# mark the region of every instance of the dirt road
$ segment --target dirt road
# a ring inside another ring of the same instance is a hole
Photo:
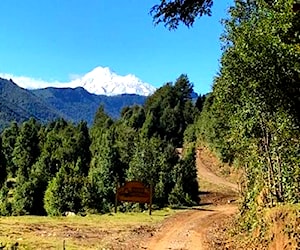
[[[200,182],[203,181],[213,184],[211,188],[207,187],[203,192],[205,204],[180,212],[166,220],[160,228],[143,248],[150,250],[160,250],[167,249],[171,250],[180,249],[193,249],[191,250],[213,249],[207,238],[208,232],[217,220],[219,222],[233,215],[237,212],[237,206],[234,201],[236,198],[236,193],[238,189],[237,185],[231,183],[215,175],[211,170],[212,164],[215,164],[213,160],[206,154],[202,150],[198,150],[196,163]],[[218,186],[223,192],[216,191],[216,186]]]

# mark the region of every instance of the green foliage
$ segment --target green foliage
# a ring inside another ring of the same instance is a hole
[[[113,203],[114,205],[115,189],[116,183],[122,179],[124,174],[123,164],[120,160],[119,152],[116,146],[115,139],[115,129],[113,126],[105,131],[102,129],[100,127],[96,139],[95,137],[92,146],[96,149],[93,153],[93,157],[88,177],[89,182],[85,188],[85,206],[90,208],[99,212],[106,212]]]
[[[199,95],[196,101],[195,105],[198,109],[200,113],[201,112],[203,108],[205,100],[206,100],[207,95]]]
[[[152,137],[150,140],[146,138],[141,138],[135,146],[135,151],[133,156],[130,162],[129,168],[127,172],[127,178],[130,180],[138,180],[149,185],[154,184],[159,177],[159,174],[163,165],[167,163],[166,160],[163,148],[163,143],[159,138]]]
[[[191,27],[195,21],[196,17],[200,17],[203,15],[211,15],[211,9],[213,2],[212,0],[196,0],[192,1],[184,0],[186,1],[171,0],[165,1],[167,0],[161,0],[159,4],[154,5],[151,10],[155,24],[165,23],[163,24],[171,30],[175,29],[179,26],[180,22],[186,25],[187,27]]]
[[[39,141],[38,134],[39,126],[33,118],[28,121],[23,123],[22,128],[21,126],[19,135],[16,140],[15,146],[12,154],[13,162],[18,168],[17,174],[19,179],[23,178],[28,179],[31,168],[34,163],[37,159],[40,153],[39,145]]]
[[[15,215],[25,215],[29,214],[40,215],[44,215],[45,213],[44,209],[43,208],[43,204],[44,186],[42,181],[36,178],[32,178],[28,180],[22,180],[16,187],[12,201],[12,214]]]
[[[42,126],[33,119],[24,122],[20,127],[15,122],[0,135],[3,140],[3,151],[0,146],[1,160],[1,184],[5,182],[8,173],[15,184],[7,188],[4,184],[0,196],[0,212],[4,215],[24,215],[28,214],[43,215],[60,215],[67,211],[100,213],[109,212],[114,204],[117,183],[122,184],[127,180],[139,180],[154,187],[154,203],[161,207],[167,205],[171,191],[185,205],[195,202],[194,192],[198,185],[187,186],[184,182],[193,182],[193,171],[191,167],[192,161],[187,164],[185,159],[180,162],[174,146],[181,146],[186,127],[190,126],[186,133],[186,137],[191,143],[195,138],[195,129],[191,124],[198,113],[191,100],[192,86],[187,77],[182,74],[174,85],[168,84],[151,96],[144,107],[138,106],[127,107],[123,109],[121,118],[115,122],[106,113],[101,105],[95,115],[93,126],[89,129],[86,122],[72,124],[61,118]],[[177,187],[183,190],[184,198],[180,197],[180,192],[174,193]],[[6,158],[9,168],[5,167]]]
[[[15,121],[19,123],[27,120],[31,117],[35,117],[38,121],[45,122],[59,117],[62,115],[57,111],[50,107],[39,98],[33,94],[28,90],[21,88],[12,81],[0,78],[0,100],[1,104],[0,119],[0,131],[2,131],[5,127],[9,125],[11,121]]]
[[[122,166],[124,173],[129,166],[129,164],[134,154],[135,148],[136,143],[138,139],[139,131],[137,129],[127,125],[127,121],[123,122],[121,118],[121,122],[116,126],[115,131],[115,145],[118,151],[120,163]],[[121,177],[123,176],[120,176],[120,182],[121,182],[125,181]]]
[[[214,92],[208,95],[205,101],[204,105],[203,110],[197,120],[196,124],[196,133],[198,141],[205,141],[217,154],[222,161],[227,162],[232,162],[234,157],[234,152],[231,148],[231,143],[228,143],[227,138],[229,131],[229,116],[223,111],[228,102],[223,102],[223,104],[216,107],[215,102]],[[228,107],[231,107],[229,102]]]
[[[91,126],[93,122],[93,118],[100,104],[104,107],[106,111],[111,117],[116,118],[120,117],[120,112],[125,106],[138,105],[143,105],[147,97],[133,94],[125,94],[113,96],[108,96],[91,94],[82,88],[50,88],[34,90],[30,90],[22,89],[11,80],[8,80],[0,78],[0,101],[1,105],[0,116],[0,131],[8,127],[12,121],[16,121],[19,124],[33,117],[40,122],[44,123],[52,121],[59,118],[78,123],[82,120],[86,121]]]
[[[96,113],[94,118],[93,127],[100,128],[106,128],[110,127],[113,122],[111,118],[105,113],[103,105],[101,105],[98,109]]]
[[[174,87],[170,82],[159,89],[151,96],[146,100],[145,107],[146,119],[143,125],[142,130],[143,135],[149,138],[155,136],[172,143],[175,147],[181,147],[183,143],[183,135],[186,128],[189,124],[193,123],[197,113],[197,109],[193,106],[191,97],[192,89],[192,85],[189,81],[186,75],[181,75],[175,82]]]
[[[46,177],[46,181],[54,177],[61,167],[68,163],[80,164],[79,170],[83,175],[87,175],[91,157],[91,154],[89,149],[91,142],[89,135],[89,131],[85,122],[81,122],[76,126],[68,123],[63,120],[58,120],[49,126],[45,135],[44,142],[41,151],[41,155],[39,158],[38,164],[36,164],[34,171],[42,176]]]
[[[195,162],[195,155],[194,148],[188,148],[184,156],[174,168],[173,167],[172,174],[175,185],[172,190],[170,194],[168,199],[170,204],[175,206],[182,205],[193,205],[198,204],[199,200],[199,188],[197,178],[197,174]]]
[[[11,157],[15,146],[16,140],[19,134],[19,130],[18,126],[16,122],[12,122],[10,126],[4,130],[1,136],[2,138],[2,150],[3,156],[5,159],[7,167],[7,174],[10,176],[15,177],[16,175],[17,167],[13,162],[12,157]]]
[[[0,201],[1,199],[0,208],[0,216],[7,216],[11,215],[11,204],[9,200],[8,201],[9,194],[9,190],[4,184],[3,186],[0,190]]]
[[[122,110],[121,114],[121,118],[125,123],[128,126],[137,130],[138,129],[140,129],[145,121],[146,117],[145,112],[143,107],[135,105],[136,106],[130,107],[126,107]]]
[[[184,145],[191,143],[197,142],[195,141],[197,140],[196,133],[196,128],[195,124],[191,124],[189,125],[188,125],[184,133]]]
[[[221,62],[222,66],[219,75],[215,81],[212,92],[205,101],[203,110],[197,123],[198,137],[206,142],[216,151],[224,161],[237,162],[239,166],[243,166],[246,177],[244,184],[242,210],[244,222],[250,230],[255,224],[257,212],[263,207],[270,207],[275,206],[279,203],[300,203],[299,182],[300,178],[299,173],[299,124],[300,89],[299,84],[300,69],[299,32],[299,13],[294,13],[292,7],[294,1],[276,1],[270,4],[263,0],[252,1],[240,0],[235,2],[235,6],[230,9],[230,18],[224,21],[226,31],[222,39],[224,43],[224,50]]]
[[[44,207],[48,215],[56,216],[57,215],[61,215],[65,212],[70,211],[77,213],[82,210],[82,193],[83,187],[86,181],[84,176],[81,175],[79,169],[80,169],[79,164],[74,166],[75,165],[68,164],[60,169],[55,176],[50,182],[45,193],[44,200]]]
[[[6,164],[6,160],[2,151],[3,151],[2,146],[2,139],[0,135],[0,188],[1,188],[6,179],[7,175]]]

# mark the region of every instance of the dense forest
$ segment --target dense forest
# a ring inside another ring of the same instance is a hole
[[[237,168],[243,173],[242,183],[239,225],[238,234],[243,230],[249,233],[256,232],[251,240],[262,238],[267,234],[268,227],[267,216],[272,217],[271,224],[275,227],[283,227],[281,233],[289,234],[290,244],[292,240],[296,240],[299,249],[300,185],[300,76],[300,0],[280,0],[276,1],[262,0],[235,0],[233,5],[229,10],[229,18],[221,20],[224,26],[224,32],[221,38],[223,52],[220,62],[220,70],[214,81],[212,91],[206,97],[202,112],[193,126],[196,131],[197,145],[204,145],[217,154],[220,160]],[[153,19],[156,24],[163,23],[169,30],[177,29],[181,23],[191,28],[196,19],[204,15],[211,15],[212,11],[213,0],[181,1],[161,1],[152,8]],[[286,220],[293,217],[293,222]]]
[[[92,126],[88,128],[85,121],[75,125],[60,119],[48,124],[39,124],[33,118],[19,126],[13,123],[1,133],[0,152],[1,156],[0,169],[0,211],[0,215],[37,214],[59,215],[66,211],[83,212],[109,212],[114,202],[115,183],[122,183],[126,180],[138,180],[154,185],[154,203],[159,207],[167,205],[192,205],[198,202],[198,187],[195,165],[195,147],[202,145],[209,147],[224,162],[241,170],[243,174],[242,185],[242,200],[240,206],[240,219],[242,228],[250,232],[262,224],[265,209],[289,206],[288,212],[295,212],[299,214],[300,192],[300,84],[300,12],[295,10],[293,0],[263,1],[236,0],[234,6],[230,8],[228,18],[223,21],[225,30],[221,38],[223,52],[220,63],[220,70],[214,81],[212,92],[205,96],[200,96],[195,104],[191,101],[192,85],[184,74],[173,83],[166,84],[149,97],[143,106],[126,107],[122,111],[120,119],[112,120],[104,111],[103,106],[98,109]],[[178,24],[177,15],[170,13],[156,22],[167,22],[174,29]],[[196,16],[193,12],[181,20],[191,27]],[[287,225],[286,230],[293,238],[298,237],[294,225]],[[176,148],[184,146],[184,153],[181,158],[176,152]],[[156,17],[159,18],[165,13],[162,7]],[[121,210],[129,209],[124,204]]]
[[[86,122],[74,124],[61,119],[42,125],[32,118],[19,126],[15,121],[1,133],[0,197],[0,215],[22,215],[26,214],[45,215],[60,215],[67,211],[79,213],[100,213],[109,212],[114,205],[116,188],[117,183],[121,184],[128,180],[138,180],[154,187],[154,204],[158,207],[169,205],[192,205],[198,203],[198,187],[195,164],[194,143],[189,143],[182,157],[177,154],[175,149],[183,145],[186,127],[193,124],[200,110],[192,102],[192,86],[186,75],[181,75],[174,84],[169,83],[159,89],[151,96],[147,100],[144,106],[125,107],[122,111],[120,119],[114,120],[105,113],[103,106],[99,107],[94,119],[93,125],[89,128]],[[119,209],[130,209],[130,205],[126,204]]]
[[[295,11],[294,1],[265,1],[261,0],[255,1],[240,0],[235,2],[235,6],[230,8],[228,20],[223,20],[225,31],[222,37],[223,47],[223,52],[220,71],[214,82],[212,93],[208,95],[201,114],[196,124],[198,143],[205,143],[212,150],[217,153],[220,159],[242,169],[244,176],[242,183],[241,221],[244,228],[249,231],[262,224],[264,209],[269,209],[286,205],[299,204],[300,200],[300,128],[300,35],[300,12]],[[293,211],[297,211],[299,219],[299,206]],[[291,231],[293,226],[289,225]]]
[[[56,88],[50,87],[42,89],[30,90],[21,88],[11,80],[0,78],[0,133],[9,125],[11,121],[15,121],[19,124],[27,120],[32,117],[42,123],[52,121],[58,118],[63,118],[67,121],[78,123],[82,120],[86,121],[89,127],[93,122],[94,115],[100,105],[103,105],[105,112],[114,119],[118,118],[123,107],[134,105],[141,105],[146,101],[146,96],[142,96],[133,94],[125,94],[110,96],[91,94],[82,87],[72,88]]]

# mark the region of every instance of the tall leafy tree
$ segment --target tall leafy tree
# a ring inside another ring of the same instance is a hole
[[[118,152],[120,168],[119,181],[122,182],[124,181],[126,171],[129,167],[130,162],[133,156],[135,149],[135,143],[137,142],[140,131],[141,130],[136,130],[134,127],[128,126],[126,120],[124,123],[121,118],[121,122],[116,124],[115,131],[115,146]]]
[[[159,138],[152,137],[151,139],[141,138],[135,146],[135,152],[130,163],[130,166],[127,172],[127,178],[131,180],[137,180],[141,181],[150,185],[155,183],[159,176],[161,165],[164,161],[163,156],[162,142]]]
[[[15,177],[17,169],[16,165],[13,162],[13,158],[12,156],[16,141],[17,138],[19,133],[19,128],[16,122],[12,122],[10,126],[4,130],[1,136],[2,136],[2,140],[3,156],[5,157],[7,165],[7,171],[9,176]]]
[[[20,132],[16,140],[16,141],[12,156],[13,156],[13,162],[17,168],[17,174],[19,179],[28,179],[32,165],[33,165],[39,156],[40,152],[39,143],[38,133],[40,125],[32,118],[28,121],[23,123],[22,127],[20,128]]]
[[[117,182],[123,179],[123,164],[121,163],[119,153],[116,145],[115,138],[115,129],[113,125],[112,127],[106,130],[107,131],[102,130],[102,133],[98,134],[99,136],[93,140],[94,147],[98,150],[94,150],[88,177],[88,182],[85,187],[84,202],[84,206],[90,209],[100,212],[107,212],[114,203],[115,189]]]
[[[299,40],[299,25],[296,25],[299,19],[299,13],[292,12],[293,1],[276,1],[271,3],[262,0],[252,1],[237,0],[234,7],[230,8],[230,18],[224,21],[226,32],[222,39],[224,43],[224,51],[221,61],[222,67],[213,87],[213,93],[207,98],[199,121],[200,135],[207,139],[212,147],[224,156],[229,156],[243,166],[246,174],[246,188],[245,199],[243,204],[244,212],[247,212],[249,207],[266,206],[273,206],[280,202],[299,202],[299,153],[299,143],[297,143],[299,136],[299,108],[300,103],[299,72],[300,53],[298,48]],[[264,196],[263,204],[257,204],[257,196]],[[256,216],[248,216],[252,219]]]
[[[121,118],[122,122],[126,124],[126,125],[135,129],[136,130],[140,129],[142,127],[145,120],[145,112],[143,107],[135,105],[136,106],[130,107],[126,107],[122,110],[121,114]]]
[[[6,160],[2,151],[3,151],[2,144],[2,139],[0,135],[0,190],[2,186],[6,179],[7,174],[6,167]]]
[[[127,177],[127,180],[137,180],[142,182],[148,185],[152,185],[154,189],[154,201],[157,205],[162,206],[168,204],[168,195],[174,186],[175,182],[172,178],[171,172],[178,160],[178,156],[176,155],[174,146],[171,144],[160,139],[156,137],[152,137],[149,139],[144,137],[140,137],[139,141],[135,144],[135,151],[130,162],[129,167],[126,173]]]
[[[79,162],[77,165],[69,164],[64,165],[57,173],[55,177],[50,181],[44,197],[44,207],[48,215],[61,215],[65,212],[70,211],[77,213],[82,210],[82,190],[84,185],[86,181],[84,176],[81,175],[80,166]]]
[[[181,75],[176,81],[174,85],[168,83],[159,89],[151,96],[146,100],[145,107],[146,119],[142,128],[142,133],[149,138],[153,136],[158,136],[162,139],[170,142],[177,147],[182,147],[184,131],[189,124],[193,123],[196,116],[196,109],[192,103],[191,96],[193,87],[186,75]]]
[[[195,148],[191,147],[186,149],[187,152],[185,153],[183,158],[179,162],[172,170],[172,174],[175,184],[168,197],[169,203],[172,205],[193,205],[198,204],[199,200],[199,188],[197,178],[197,173],[195,161],[195,154],[194,149]]]

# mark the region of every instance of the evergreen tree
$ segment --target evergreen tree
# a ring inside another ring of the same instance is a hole
[[[124,182],[126,169],[127,170],[129,168],[129,164],[133,156],[135,149],[135,144],[138,139],[139,131],[138,131],[134,128],[127,125],[126,126],[126,122],[121,121],[121,122],[116,124],[115,133],[115,146],[119,156],[119,161],[121,172],[120,170],[119,180],[121,183]]]
[[[58,171],[55,177],[50,181],[44,197],[44,207],[48,215],[61,215],[65,212],[70,211],[77,213],[82,210],[82,193],[83,187],[85,183],[85,177],[81,175],[80,170],[80,164],[74,165],[70,164],[66,164]]]
[[[198,204],[199,200],[199,188],[197,178],[197,173],[195,159],[195,155],[194,148],[188,148],[184,156],[174,168],[172,172],[175,184],[174,187],[170,193],[168,199],[171,205],[193,205]]]
[[[206,97],[206,95],[199,95],[196,101],[195,105],[201,113],[201,111],[202,111]]]
[[[0,187],[0,216],[7,216],[11,215],[12,210],[11,207],[11,202],[9,200],[9,188],[5,185],[3,185],[1,189]]]
[[[149,138],[151,139],[141,137],[139,141],[135,144],[135,151],[129,165],[129,168],[126,173],[128,180],[135,180],[140,181],[144,183],[149,186],[152,185],[154,189],[154,203],[160,206],[165,206],[168,202],[168,194],[172,189],[174,185],[174,181],[170,173],[171,173],[174,166],[177,163],[178,157],[175,153],[175,149],[174,146],[155,137]]]
[[[114,127],[112,127],[101,134],[93,143],[98,150],[94,152],[88,177],[89,182],[85,188],[85,199],[84,206],[90,209],[100,212],[107,212],[114,203],[115,192],[115,188],[117,181],[120,181],[123,177],[123,171],[122,167],[123,165],[120,161],[120,157],[116,146],[115,139],[115,131]]]
[[[27,180],[23,180],[20,184],[19,182],[14,192],[14,194],[12,202],[12,214],[15,215],[26,215],[30,214],[39,215],[44,215],[45,213],[44,209],[43,208],[43,201],[44,191],[43,184],[40,179],[36,178],[31,178]]]
[[[123,125],[124,123],[128,126],[136,130],[140,129],[142,127],[146,117],[145,112],[143,107],[135,105],[136,106],[130,107],[125,107],[121,112],[121,118]]]
[[[12,122],[10,126],[3,131],[1,137],[2,135],[2,148],[3,156],[5,157],[7,165],[7,172],[9,176],[15,177],[16,175],[17,167],[13,162],[13,156],[12,158],[14,148],[15,146],[16,140],[19,134],[19,130],[18,126],[16,122]]]
[[[274,1],[269,3],[263,0],[252,1],[240,0],[235,2],[235,6],[230,9],[230,18],[224,21],[226,30],[222,39],[224,43],[224,50],[221,62],[222,67],[218,76],[215,81],[212,94],[206,99],[199,123],[199,135],[208,141],[211,147],[224,157],[243,167],[247,175],[242,211],[245,216],[246,224],[253,227],[261,208],[274,206],[279,203],[298,203],[300,198],[299,188],[299,142],[299,108],[300,103],[299,72],[300,53],[299,48],[299,12],[292,12],[293,1]],[[259,204],[257,196],[264,195],[264,204]],[[254,208],[249,211],[249,207]]]
[[[0,135],[0,190],[2,186],[5,181],[7,176],[6,165],[6,160],[2,151],[3,151],[2,146],[2,139]]]
[[[153,136],[158,136],[162,139],[170,142],[177,147],[182,147],[184,131],[189,124],[193,123],[197,113],[196,109],[192,103],[191,96],[192,90],[193,88],[186,75],[181,75],[175,82],[174,86],[170,83],[167,84],[159,89],[151,96],[146,100],[145,106],[146,118],[142,128],[143,135],[149,138]]]
[[[17,137],[15,145],[12,156],[13,156],[13,162],[18,169],[17,174],[20,182],[22,178],[26,179],[30,178],[29,177],[30,171],[32,166],[37,159],[40,153],[39,144],[39,140],[38,135],[39,125],[33,118],[28,121],[23,123],[18,137]]]

